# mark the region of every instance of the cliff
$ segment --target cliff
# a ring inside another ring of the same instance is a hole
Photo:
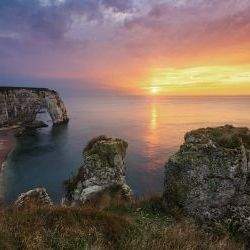
[[[108,138],[105,136],[100,136],[92,139],[88,144],[84,150],[83,155],[83,165],[79,170],[77,175],[73,177],[73,179],[66,182],[66,186],[67,192],[64,200],[64,204],[69,205],[90,205],[102,209],[109,206],[114,203],[126,203],[127,201],[131,201],[132,195],[132,191],[126,183],[125,176],[125,161],[126,149],[128,145],[124,140]]]
[[[165,174],[165,183],[163,199],[165,207],[169,208],[178,207],[182,209],[188,214],[202,221],[221,223],[231,230],[245,236],[250,237],[250,130],[247,128],[237,128],[227,125],[223,127],[200,129],[187,133],[185,137],[185,141],[178,152],[170,158],[166,165]]]
[[[67,112],[64,104],[57,92],[49,89],[43,88],[29,88],[7,87],[0,87],[0,127],[6,126],[27,124],[35,120],[37,113],[42,109],[46,109],[50,115],[53,123],[55,125],[62,123],[69,121],[68,120]]]

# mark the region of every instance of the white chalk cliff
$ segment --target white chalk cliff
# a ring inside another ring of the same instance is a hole
[[[21,125],[29,123],[34,121],[38,112],[42,109],[46,109],[50,115],[53,123],[55,125],[67,122],[68,118],[67,112],[64,104],[62,100],[56,91],[44,88],[30,88],[8,87],[0,87],[0,127],[7,126],[17,125]]]

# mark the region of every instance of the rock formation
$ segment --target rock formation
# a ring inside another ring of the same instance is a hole
[[[69,121],[68,120],[67,112],[63,102],[56,91],[51,90],[43,88],[29,88],[7,87],[0,87],[0,127],[6,126],[17,125],[21,125],[33,122],[35,119],[38,112],[42,109],[46,109],[50,115],[54,125],[55,125]]]
[[[65,182],[67,192],[62,204],[71,205],[90,205],[102,209],[107,207],[114,203],[123,203],[131,200],[132,196],[132,191],[126,183],[125,176],[125,159],[127,144],[126,142],[120,139],[112,139],[105,136],[99,136],[99,137],[92,139],[88,144],[84,150],[83,155],[84,164],[79,170],[77,175],[70,180]]]
[[[200,129],[187,133],[185,137],[185,142],[177,153],[170,158],[165,167],[165,183],[163,199],[164,205],[168,208],[179,207],[189,214],[203,221],[214,222],[219,222],[225,224],[232,230],[241,233],[249,235],[250,231],[250,132],[248,128],[237,128],[227,125],[223,127]]]
[[[18,209],[22,209],[41,208],[48,207],[53,205],[53,204],[49,196],[44,188],[37,188],[21,194],[15,202],[15,204],[14,206]]]

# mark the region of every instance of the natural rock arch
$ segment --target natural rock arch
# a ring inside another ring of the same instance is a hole
[[[43,108],[47,110],[51,118],[54,125],[64,123],[68,121],[68,117],[66,109],[64,104],[57,92],[49,89],[43,88],[29,88],[7,87],[0,87],[0,127],[7,126],[16,125],[20,125],[24,124],[29,123],[35,120],[37,113]]]

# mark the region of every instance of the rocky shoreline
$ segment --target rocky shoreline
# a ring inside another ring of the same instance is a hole
[[[0,206],[5,203],[4,202],[3,183],[3,175],[4,169],[6,166],[6,161],[7,159],[15,149],[17,142],[17,138],[18,136],[22,136],[26,131],[35,129],[40,128],[41,128],[49,126],[40,121],[34,121],[30,123],[28,123],[24,126],[15,126],[0,128]]]
[[[7,158],[14,149],[15,149],[16,143],[15,133],[13,129],[4,129],[0,130],[0,206],[3,202],[3,188],[2,190],[3,184],[3,172],[5,164],[5,162]]]
[[[15,148],[16,144],[15,131],[14,133],[13,129],[2,129],[4,130],[0,130],[0,170],[2,170],[3,165],[6,159],[12,150]]]
[[[53,90],[44,88],[11,87],[0,87],[0,204],[3,204],[3,172],[6,159],[16,146],[16,137],[24,134],[27,130],[31,130],[48,126],[45,122],[36,120],[36,115],[40,112],[46,110],[50,116],[54,126],[67,123],[69,120],[66,108],[63,101],[57,92]]]

